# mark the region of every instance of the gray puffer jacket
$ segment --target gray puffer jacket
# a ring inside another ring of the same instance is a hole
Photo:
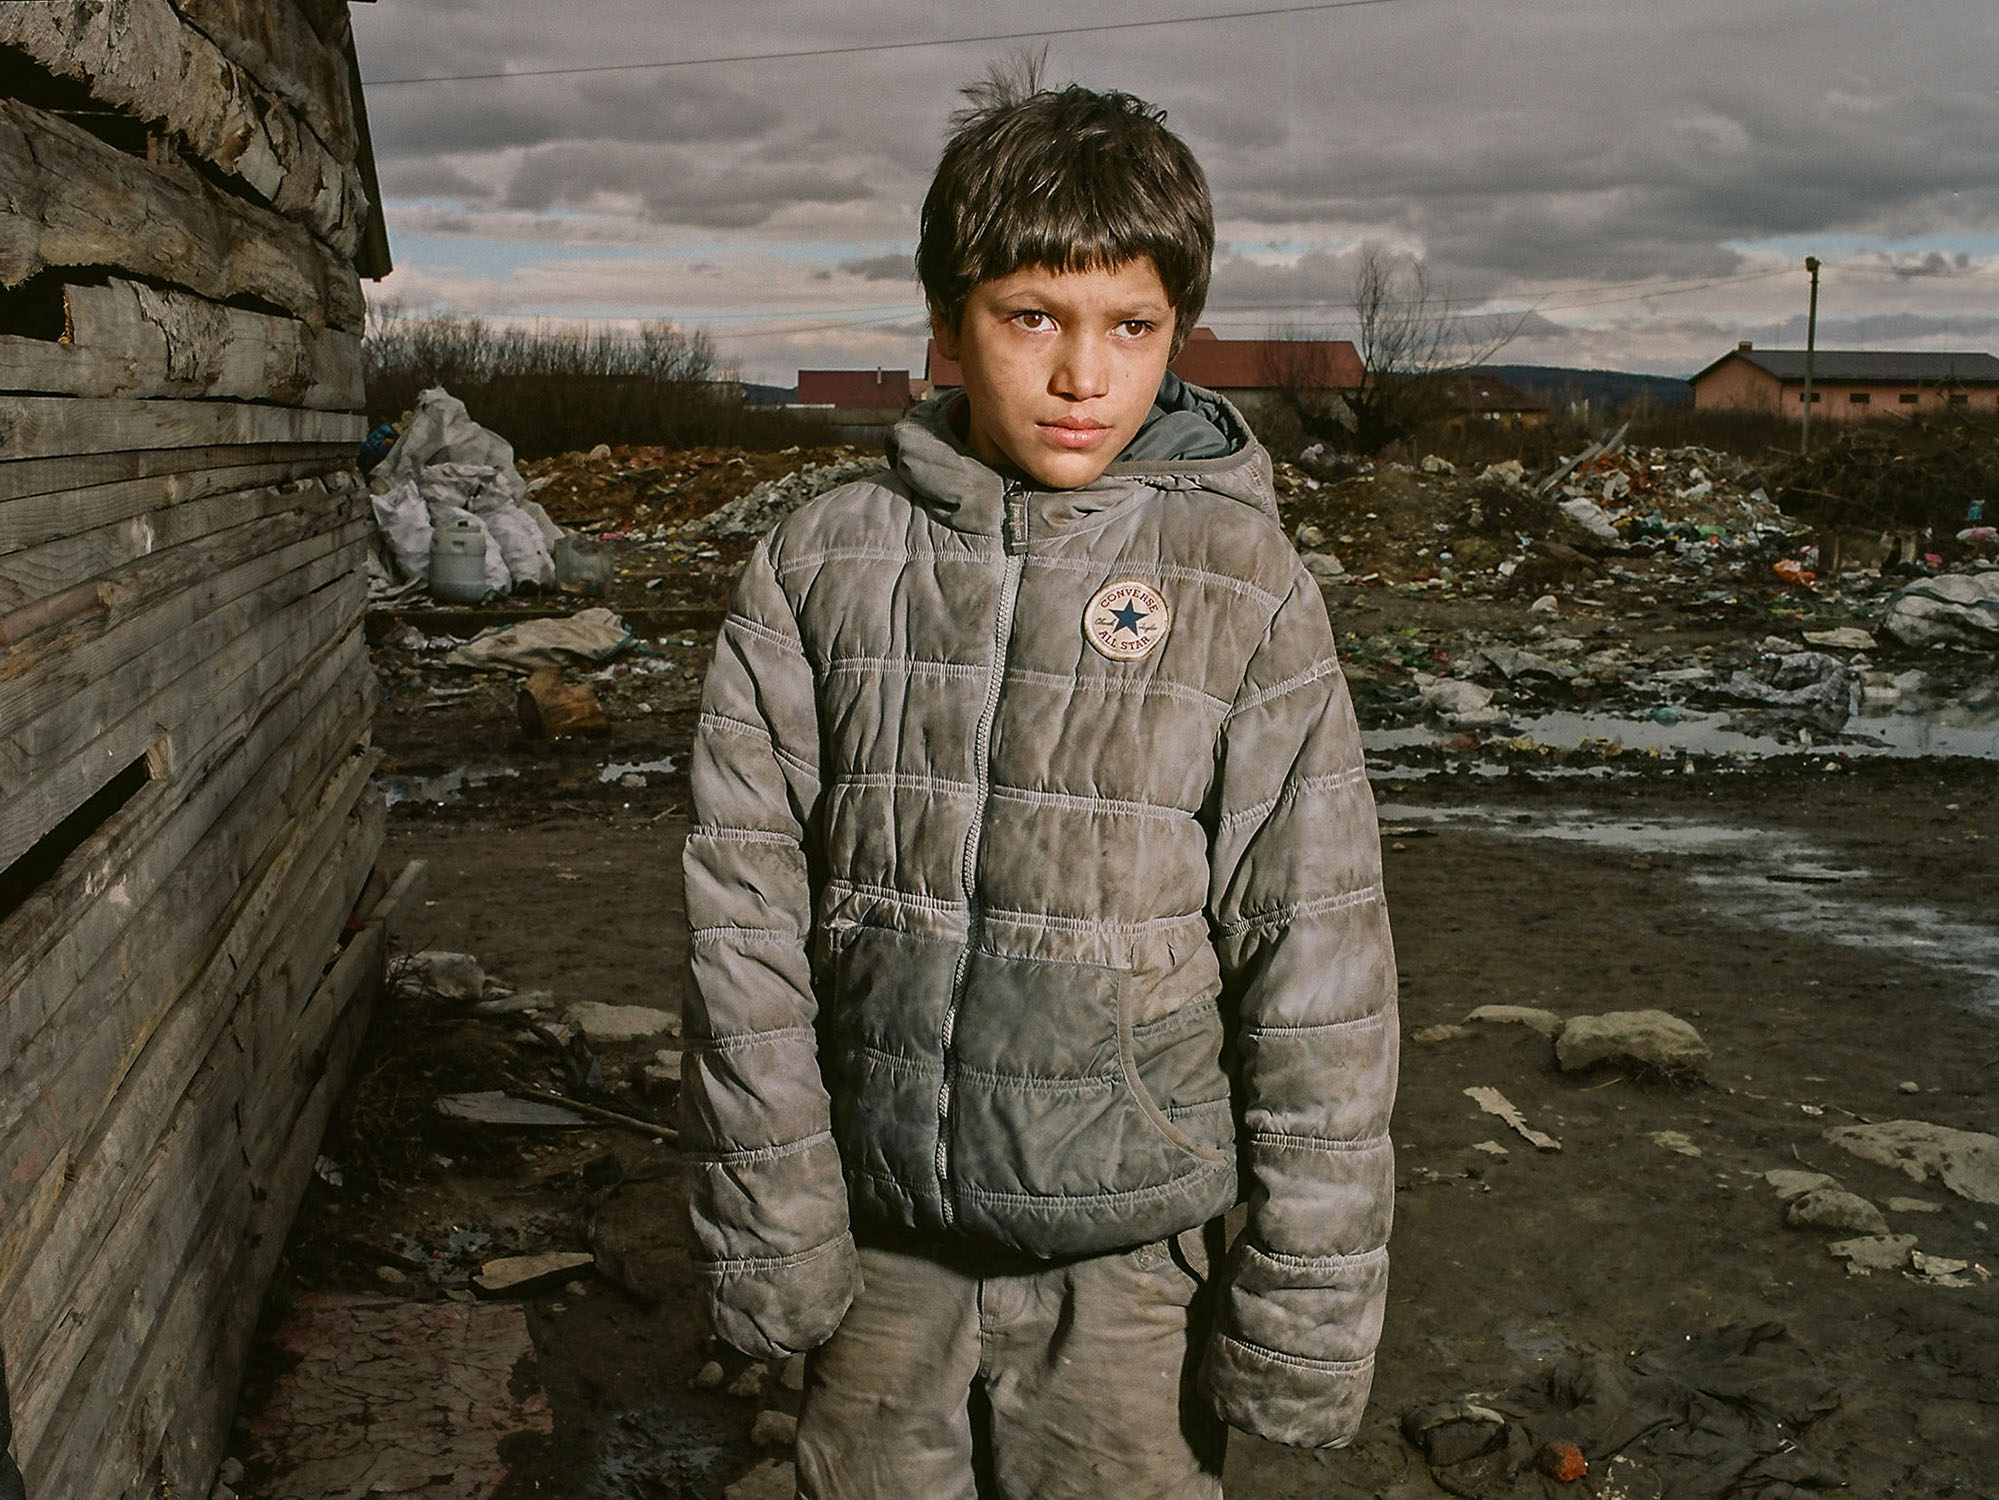
[[[940,397],[894,429],[890,471],[820,496],[759,544],[743,574],[705,688],[692,772],[696,822],[684,852],[693,967],[683,1085],[683,1136],[698,1257],[722,1338],[759,1358],[804,1351],[831,1336],[858,1285],[850,1222],[907,1228],[1052,1258],[1129,1248],[1201,1223],[1248,1199],[1201,1385],[1229,1423],[1291,1444],[1337,1445],[1351,1438],[1367,1395],[1383,1306],[1393,1188],[1388,1123],[1396,1069],[1395,979],[1373,804],[1321,594],[1276,523],[1268,459],[1225,401],[1168,379],[1174,426],[1205,430],[1222,457],[1117,463],[1089,487],[1052,493],[1003,479],[952,436]]]

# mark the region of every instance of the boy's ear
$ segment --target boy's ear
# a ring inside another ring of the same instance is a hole
[[[956,362],[958,358],[959,330],[944,314],[942,310],[933,305],[930,309],[931,333],[940,353],[946,358]]]

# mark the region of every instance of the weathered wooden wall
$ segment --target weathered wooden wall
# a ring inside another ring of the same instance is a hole
[[[18,0],[0,5],[0,60],[31,85],[0,101],[0,1335],[14,1446],[32,1500],[208,1493],[262,1297],[367,1017],[383,959],[382,802],[370,784],[373,684],[362,636],[368,504],[353,461],[363,431],[359,275],[386,270],[343,5],[337,0]]]

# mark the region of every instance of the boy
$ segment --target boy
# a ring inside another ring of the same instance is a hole
[[[1349,1442],[1367,1394],[1384,1293],[1393,1176],[1387,1132],[1395,1069],[1394,975],[1371,794],[1321,595],[1277,524],[1268,459],[1232,406],[1166,373],[1204,304],[1214,239],[1201,169],[1155,111],[1127,95],[991,85],[960,115],[925,204],[917,261],[940,347],[962,366],[964,387],[921,405],[893,431],[889,473],[826,494],[781,523],[747,563],[706,684],[692,772],[696,819],[684,856],[693,948],[682,1125],[697,1251],[720,1337],[759,1359],[813,1350],[797,1445],[801,1496],[1041,1499],[1219,1495],[1224,1422],[1293,1445]],[[1239,1200],[1248,1220],[1225,1260],[1207,1253]]]

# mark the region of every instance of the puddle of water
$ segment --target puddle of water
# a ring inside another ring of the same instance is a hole
[[[614,783],[627,774],[647,775],[655,774],[664,775],[671,774],[675,768],[676,762],[674,757],[668,756],[656,760],[640,762],[610,762],[599,771],[598,781],[605,784]]]
[[[386,807],[391,808],[404,801],[414,801],[440,805],[454,799],[463,791],[495,779],[519,776],[518,768],[497,766],[481,767],[462,766],[434,776],[377,776],[377,783],[383,790]]]
[[[1517,736],[1554,749],[1575,750],[1589,740],[1614,740],[1633,752],[1655,752],[1669,759],[1681,755],[1771,757],[1812,751],[1852,756],[1924,757],[1941,756],[1999,760],[1999,710],[1962,703],[1943,703],[1927,711],[1849,720],[1844,733],[1836,738],[1814,735],[1811,745],[1735,726],[1743,722],[1733,714],[1683,712],[1672,722],[1595,713],[1558,711],[1518,720],[1507,730],[1492,731],[1489,743]],[[1455,734],[1441,727],[1422,725],[1367,731],[1362,738],[1370,754],[1429,747]]]
[[[1686,860],[1683,876],[1715,915],[1741,923],[1793,933],[1807,932],[1837,945],[1898,953],[1909,960],[1973,980],[1979,1007],[1999,1015],[1999,928],[1963,920],[1921,903],[1883,900],[1879,876],[1795,832],[1663,818],[1630,818],[1584,809],[1539,810],[1524,814],[1483,805],[1454,809],[1384,801],[1378,811],[1383,824],[1458,825],[1499,836],[1570,843],[1605,850]]]

